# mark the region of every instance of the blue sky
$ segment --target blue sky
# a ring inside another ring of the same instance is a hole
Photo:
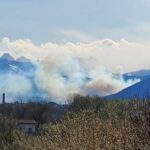
[[[118,40],[124,38],[130,40],[150,40],[150,0],[10,0],[0,0],[0,38],[7,37],[13,40],[18,39],[24,39],[29,38],[35,42],[40,43],[50,41],[56,42],[75,41],[84,41],[84,42],[96,39],[110,38],[114,40]]]

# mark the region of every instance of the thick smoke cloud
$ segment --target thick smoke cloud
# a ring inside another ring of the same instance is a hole
[[[21,40],[11,41],[7,38],[2,39],[0,46],[1,50],[1,55],[6,52],[9,52],[13,57],[17,58],[21,56],[25,56],[38,64],[38,68],[36,72],[36,76],[35,81],[37,86],[43,90],[47,91],[52,97],[60,99],[66,99],[67,96],[71,94],[78,93],[92,95],[97,95],[102,96],[114,93],[119,91],[122,89],[132,85],[137,82],[140,80],[130,80],[126,82],[123,80],[121,75],[124,71],[128,72],[141,69],[146,69],[150,68],[150,58],[149,60],[150,53],[149,49],[150,45],[146,44],[129,42],[125,40],[121,40],[117,42],[109,39],[102,40],[86,43],[72,43],[70,42],[62,44],[51,43],[51,42],[44,44],[39,45],[35,45],[32,41],[28,40]],[[27,85],[27,91],[30,87],[27,82],[23,85]]]
[[[24,95],[31,91],[32,87],[31,83],[24,76],[16,75],[12,74],[14,75],[7,73],[9,74],[2,75],[1,73],[0,78],[1,83],[0,86],[0,91],[8,94],[6,95],[9,97],[13,96],[13,97],[17,96],[16,97],[20,95]]]

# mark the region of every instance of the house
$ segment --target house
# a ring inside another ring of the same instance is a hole
[[[18,129],[23,132],[26,133],[31,134],[35,134],[36,132],[36,126],[37,124],[35,120],[19,120],[18,123]]]

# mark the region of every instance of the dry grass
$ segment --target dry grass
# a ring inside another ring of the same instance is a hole
[[[68,112],[61,121],[55,124],[47,124],[42,127],[47,133],[37,136],[31,136],[20,134],[16,134],[13,143],[9,147],[5,146],[5,149],[16,150],[150,150],[150,120],[148,120],[150,116],[149,110],[144,108],[148,106],[146,105],[141,107],[137,107],[137,105],[132,105],[133,103],[123,104],[127,107],[121,107],[123,103],[111,102],[104,108],[98,112],[93,109],[82,110],[77,112]],[[105,117],[103,117],[101,111],[105,112]],[[129,106],[132,106],[132,111]]]

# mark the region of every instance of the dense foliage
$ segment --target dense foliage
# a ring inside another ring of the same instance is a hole
[[[0,130],[1,134],[0,140],[2,144],[1,145],[2,149],[7,150],[70,150],[98,150],[102,149],[111,150],[149,150],[150,148],[150,100],[130,100],[126,101],[116,100],[109,101],[95,97],[84,97],[79,95],[74,97],[73,103],[70,103],[65,114],[62,119],[54,123],[51,122],[43,124],[40,127],[41,132],[37,133],[37,135],[32,136],[23,134],[16,131],[15,128],[10,128],[16,132],[11,132],[11,136],[6,132],[6,135],[13,137],[11,141],[7,140],[7,137],[3,138],[2,135],[5,135],[4,130]],[[5,125],[0,124],[0,128],[5,128],[10,126],[9,121]]]

